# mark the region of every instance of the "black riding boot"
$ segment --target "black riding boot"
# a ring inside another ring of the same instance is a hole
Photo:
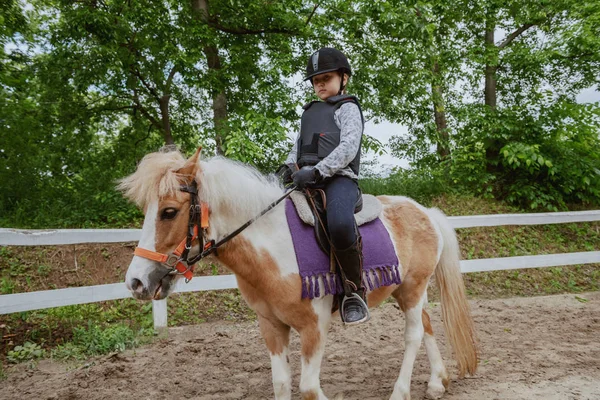
[[[334,250],[343,271],[342,277],[345,294],[341,303],[340,310],[341,316],[343,321],[346,325],[357,324],[370,320],[370,315],[366,301],[366,291],[362,284],[362,257],[361,238],[359,237],[355,243],[348,248],[343,250]]]

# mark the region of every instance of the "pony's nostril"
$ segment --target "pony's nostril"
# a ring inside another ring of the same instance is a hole
[[[138,279],[133,278],[131,282],[131,287],[132,291],[136,292],[141,294],[143,292],[144,288],[142,282]]]

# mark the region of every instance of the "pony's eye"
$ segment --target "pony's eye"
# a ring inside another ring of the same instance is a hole
[[[174,219],[178,212],[178,210],[174,208],[166,208],[162,211],[161,216],[161,220],[167,220]]]

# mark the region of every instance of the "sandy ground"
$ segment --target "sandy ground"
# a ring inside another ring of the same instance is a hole
[[[137,350],[90,360],[86,365],[72,366],[45,360],[32,370],[21,364],[8,370],[6,379],[0,382],[0,399],[203,399],[273,399],[269,358],[255,322],[242,324],[224,323],[209,323],[191,327],[171,328],[167,338]],[[458,380],[454,363],[451,359],[440,321],[439,306],[432,305],[429,309],[441,349],[453,379],[445,399],[477,400],[510,399],[516,400],[550,399],[600,399],[600,292],[579,294],[580,302],[574,294],[544,297],[489,300],[475,300],[471,303],[481,348],[480,368],[474,377]],[[343,393],[345,399],[388,399],[399,372],[403,350],[403,317],[394,304],[387,304],[373,311],[372,321],[364,326],[344,328],[336,318],[331,329],[321,375],[322,386],[327,396]],[[412,399],[424,399],[429,369],[423,345],[413,372]],[[300,377],[298,335],[292,334],[291,359],[293,370],[294,398],[299,398],[298,385]]]

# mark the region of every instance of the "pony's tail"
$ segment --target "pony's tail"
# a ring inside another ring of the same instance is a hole
[[[471,375],[475,374],[478,364],[478,350],[474,327],[469,305],[465,293],[465,287],[460,269],[460,257],[459,246],[456,234],[445,215],[438,208],[430,208],[427,213],[438,226],[443,238],[443,248],[439,262],[435,270],[436,281],[440,291],[442,316],[445,330],[453,349],[458,366],[460,377],[464,377],[467,372]]]

